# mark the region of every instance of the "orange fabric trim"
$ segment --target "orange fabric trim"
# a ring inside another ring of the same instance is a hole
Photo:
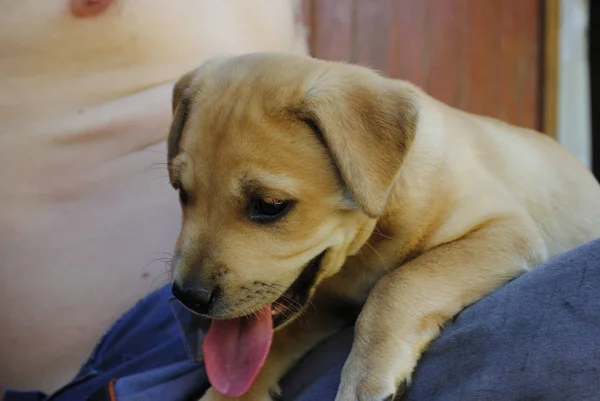
[[[108,387],[109,397],[110,397],[110,401],[118,401],[116,396],[115,389],[114,384],[115,386],[116,379],[112,379],[109,383]]]

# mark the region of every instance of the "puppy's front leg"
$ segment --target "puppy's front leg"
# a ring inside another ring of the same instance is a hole
[[[460,239],[435,247],[390,273],[380,280],[370,294],[357,322],[353,346],[342,372],[342,378],[336,401],[378,401],[389,400],[403,392],[398,388],[407,384],[420,356],[426,347],[438,334],[442,325],[467,306],[544,259],[546,255],[545,247],[532,230],[519,220],[511,219],[492,223],[468,234]]]
[[[356,318],[356,309],[338,305],[332,300],[317,299],[312,302],[313,306],[297,319],[281,329],[275,332],[273,342],[267,359],[256,380],[247,393],[240,397],[234,398],[227,397],[217,392],[211,387],[199,401],[274,401],[282,398],[278,382],[296,362],[307,352],[317,344]]]

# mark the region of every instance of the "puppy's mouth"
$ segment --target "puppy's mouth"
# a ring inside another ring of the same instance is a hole
[[[276,301],[271,304],[271,311],[274,330],[281,327],[295,318],[305,309],[307,304],[321,267],[322,261],[326,251],[323,251],[309,262],[303,269],[300,275],[284,293]]]
[[[293,283],[277,300],[251,315],[238,318],[213,320],[204,340],[203,350],[207,374],[212,386],[222,394],[232,397],[238,397],[244,394],[251,386],[267,358],[273,337],[274,330],[290,322],[304,311],[316,282],[326,250],[323,251],[303,268],[301,273]]]

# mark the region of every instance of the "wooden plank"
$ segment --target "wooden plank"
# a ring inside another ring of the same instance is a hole
[[[314,0],[313,5],[314,55],[321,58],[352,61],[381,70],[388,76],[409,80],[439,99],[452,105],[476,113],[496,117],[518,125],[541,129],[542,97],[540,87],[543,81],[542,66],[544,54],[541,50],[542,29],[541,10],[543,0]]]
[[[355,19],[353,48],[354,62],[382,71],[388,72],[390,68],[390,59],[396,49],[386,46],[393,38],[397,24],[393,19],[392,9],[394,0],[377,0],[361,1],[359,0],[355,2]]]
[[[313,42],[312,52],[313,56],[320,58],[339,61],[351,59],[352,37],[353,2],[349,0],[317,0],[312,3],[312,8],[311,23]]]
[[[301,7],[301,18],[303,23],[307,30],[307,39],[309,51],[312,55],[315,43],[315,39],[314,32],[312,28],[314,7],[313,9],[314,0],[301,0],[300,9]]]
[[[542,109],[543,119],[542,128],[544,132],[555,139],[557,135],[558,93],[558,75],[559,53],[560,6],[559,0],[545,0],[544,5],[544,48],[543,85],[542,89],[543,95],[543,104]]]
[[[421,47],[423,54],[423,67],[424,72],[421,84],[425,90],[444,102],[459,107],[465,107],[465,92],[468,72],[472,60],[469,56],[469,47],[465,41],[470,38],[469,31],[474,25],[467,21],[470,1],[466,0],[442,1],[434,3],[425,1],[424,28],[424,39]]]

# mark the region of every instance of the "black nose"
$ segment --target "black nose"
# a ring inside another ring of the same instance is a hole
[[[201,314],[208,314],[211,307],[214,302],[215,295],[218,293],[217,288],[209,289],[201,285],[187,285],[174,282],[172,288],[173,295],[185,306],[194,312]]]

